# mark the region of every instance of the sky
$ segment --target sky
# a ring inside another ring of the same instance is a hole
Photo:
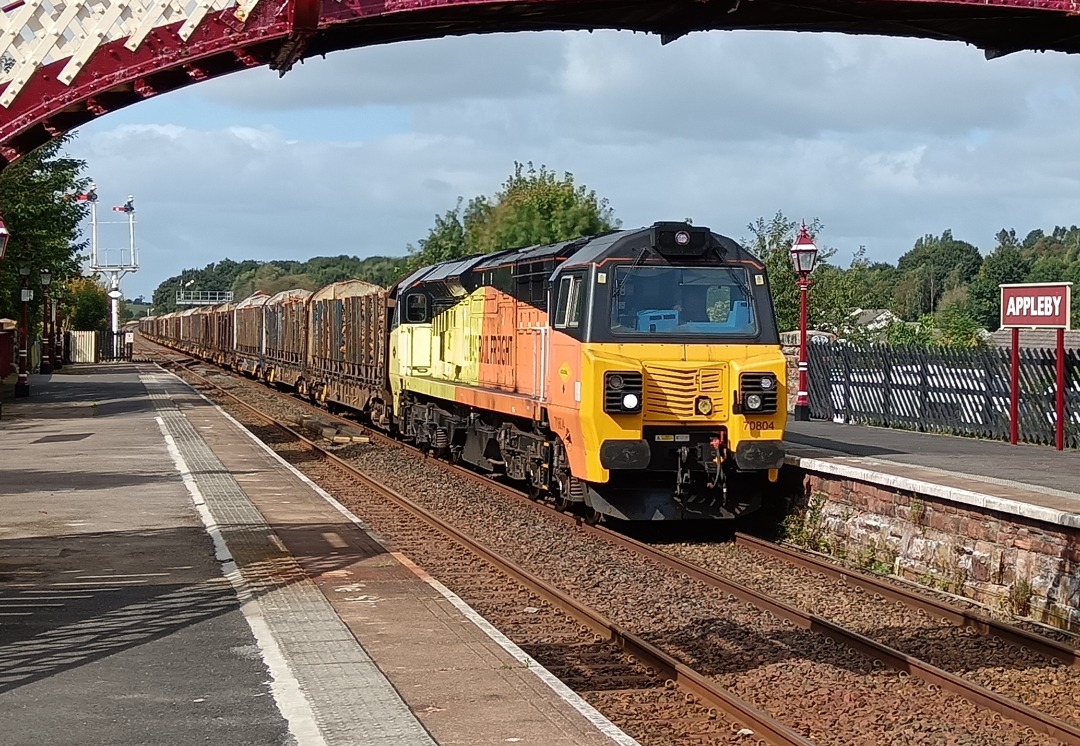
[[[871,260],[895,262],[922,235],[948,230],[988,252],[999,229],[1028,230],[1080,223],[1080,57],[1026,51],[988,62],[979,49],[959,43],[806,33],[729,31],[692,34],[663,47],[656,36],[626,32],[553,32],[457,37],[346,51],[305,61],[282,78],[265,67],[211,80],[132,106],[81,127],[67,152],[86,161],[105,207],[135,196],[141,269],[122,281],[127,298],[150,294],[167,277],[223,259],[302,259],[322,255],[400,255],[426,235],[436,215],[477,194],[493,195],[518,160],[568,172],[608,201],[625,228],[687,218],[739,240],[749,237],[748,223],[781,211],[790,218],[822,221],[819,243],[837,249],[835,260],[844,265],[861,245]],[[99,247],[127,246],[126,224],[101,225]]]

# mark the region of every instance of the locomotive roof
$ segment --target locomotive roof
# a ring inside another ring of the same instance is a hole
[[[707,227],[690,225],[684,222],[658,222],[651,226],[617,231],[550,244],[511,249],[453,260],[419,269],[398,283],[393,292],[398,293],[418,283],[444,286],[453,295],[460,295],[462,286],[471,286],[476,282],[468,276],[512,266],[549,261],[552,275],[557,275],[563,267],[588,265],[606,258],[619,257],[636,260],[641,258],[643,250],[651,250],[670,260],[702,258],[708,251],[715,250],[723,258],[737,261],[755,258],[731,238],[713,232]],[[686,245],[673,241],[677,233],[691,236]]]

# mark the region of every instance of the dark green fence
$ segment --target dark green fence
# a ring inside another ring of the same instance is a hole
[[[812,417],[852,423],[1003,440],[1009,437],[1010,351],[1006,349],[957,350],[830,342],[809,344],[809,391]],[[1051,445],[1055,443],[1056,352],[1044,349],[1021,350],[1019,436],[1023,442]],[[1066,447],[1080,448],[1080,356],[1075,349],[1066,352]]]

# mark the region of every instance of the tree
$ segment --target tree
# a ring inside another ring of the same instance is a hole
[[[1000,295],[999,284],[1023,282],[1030,269],[1030,263],[1023,257],[1020,247],[1013,241],[1009,240],[1007,232],[1003,231],[998,234],[999,245],[984,261],[977,276],[969,286],[968,297],[972,315],[987,329],[996,330],[999,324]]]
[[[620,225],[606,199],[600,199],[595,192],[575,183],[574,176],[566,171],[560,179],[543,165],[538,170],[531,164],[514,163],[514,172],[504,183],[487,210],[477,204],[471,213],[466,210],[466,222],[471,246],[478,253],[487,253],[502,249],[552,243],[606,232]]]
[[[595,192],[577,184],[572,174],[566,171],[561,178],[541,164],[539,171],[531,164],[515,163],[514,170],[492,199],[481,195],[466,203],[459,197],[456,207],[436,217],[435,224],[417,245],[408,247],[410,269],[472,255],[519,247],[550,243],[607,232],[620,226],[606,199],[599,198]]]
[[[741,241],[750,251],[765,263],[777,319],[778,329],[782,331],[797,329],[799,325],[800,306],[798,276],[791,262],[790,249],[795,239],[798,223],[788,218],[779,210],[768,222],[762,216],[747,226],[752,238]],[[810,289],[810,308],[814,319],[830,313],[822,311],[823,305],[816,302],[819,295],[824,295],[817,282],[818,277],[824,273],[824,263],[834,252],[819,245],[819,263],[823,264],[814,274],[815,283]],[[824,227],[816,217],[807,227],[811,236],[816,238]]]
[[[385,286],[392,284],[404,275],[407,258],[377,256],[361,258],[342,255],[335,257],[314,257],[304,262],[289,260],[275,260],[268,262],[249,260],[238,262],[226,259],[199,269],[186,269],[181,273],[162,282],[153,294],[155,313],[161,314],[176,310],[175,295],[178,289],[232,291],[236,300],[245,298],[257,291],[273,294],[287,289],[300,288],[311,290],[342,280],[359,279]]]
[[[94,277],[81,277],[67,282],[67,291],[68,301],[65,315],[70,319],[71,328],[78,331],[103,331],[109,326],[110,303],[106,290]]]
[[[462,198],[459,197],[455,208],[435,217],[435,224],[429,231],[427,236],[419,240],[417,246],[406,246],[409,253],[408,267],[410,271],[425,266],[466,256],[470,253],[466,243],[466,236],[462,212]]]
[[[71,196],[85,189],[88,181],[80,175],[86,163],[65,156],[61,150],[71,137],[63,137],[49,142],[7,167],[0,175],[0,206],[11,237],[5,261],[5,271],[0,271],[0,316],[15,317],[21,303],[19,288],[22,281],[16,268],[28,265],[32,270],[31,283],[36,285],[40,270],[49,269],[54,279],[54,295],[61,301],[66,291],[63,281],[80,275],[79,254],[85,247],[85,242],[79,242],[80,224],[87,211],[86,204],[72,200]],[[41,293],[39,289],[30,307],[34,318],[40,318]]]
[[[903,318],[910,319],[937,310],[941,298],[944,293],[967,284],[977,275],[982,263],[982,257],[977,247],[967,242],[955,239],[950,230],[946,230],[939,236],[928,234],[918,239],[911,250],[899,258],[897,265],[902,277],[897,287],[897,294],[894,298],[894,308]]]

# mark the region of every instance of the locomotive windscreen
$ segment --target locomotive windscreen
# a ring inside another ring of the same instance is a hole
[[[707,335],[753,337],[758,333],[758,312],[749,282],[749,273],[743,267],[624,266],[615,268],[611,310],[611,332],[617,335]]]

